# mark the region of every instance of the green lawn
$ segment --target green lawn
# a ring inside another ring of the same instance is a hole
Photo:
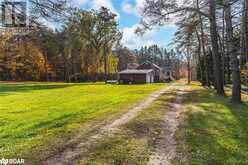
[[[87,84],[41,83],[27,83],[25,84],[0,84],[0,157],[19,157],[28,159],[32,159],[30,164],[37,164],[37,161],[44,160],[42,156],[47,152],[46,156],[66,147],[68,140],[79,134],[84,134],[84,131],[92,127],[100,121],[104,123],[109,122],[128,110],[130,106],[141,100],[146,96],[153,91],[163,87],[163,84],[121,86],[123,85]],[[187,86],[183,83],[176,83],[173,90],[163,95],[136,118],[120,128],[120,132],[116,136],[109,139],[103,139],[103,142],[92,148],[87,157],[81,161],[82,164],[87,163],[94,164],[109,163],[113,162],[121,164],[133,164],[146,163],[149,157],[151,151],[154,147],[163,127],[163,117],[170,108],[169,103],[175,99],[175,90],[189,90],[187,94],[183,95],[184,100],[183,104],[186,110],[183,114],[183,119],[177,132],[176,137],[178,141],[178,156],[174,164],[248,164],[248,94],[243,94],[244,104],[230,104],[230,97],[222,97],[216,96],[213,90],[206,89],[201,87],[197,84]]]
[[[224,164],[237,165],[248,165],[248,95],[243,93],[243,99],[245,103],[241,104],[234,104],[230,103],[230,93],[227,89],[228,96],[224,97],[217,96],[213,90],[205,89],[196,83],[192,85],[187,85],[183,82],[173,84],[174,89],[163,95],[158,99],[148,108],[141,112],[141,114],[121,128],[116,136],[107,139],[92,150],[87,158],[82,159],[81,164],[111,164],[112,161],[115,164],[146,164],[149,158],[150,153],[154,150],[155,145],[160,138],[160,135],[164,126],[164,116],[170,109],[170,103],[175,100],[176,90],[183,90],[188,91],[182,97],[185,110],[180,121],[180,126],[176,134],[176,138],[178,142],[177,153],[177,157],[172,164],[201,165],[220,165]]]
[[[75,132],[79,128],[84,124],[97,119],[105,119],[108,115],[117,114],[128,109],[127,107],[142,99],[153,91],[163,87],[164,85],[160,84],[146,85],[107,85],[99,83],[100,84],[75,84],[53,83],[24,83],[12,84],[2,83],[0,86],[0,157],[13,157],[29,155],[41,151],[41,153],[45,150],[54,150],[62,143],[71,137]]]
[[[186,109],[184,121],[181,125],[178,131],[177,136],[178,141],[182,143],[178,147],[179,154],[178,163],[179,165],[181,160],[185,160],[184,164],[194,164],[198,165],[205,164],[214,164],[219,165],[224,164],[237,165],[248,164],[248,102],[248,97],[244,93],[243,98],[246,103],[240,104],[230,104],[230,97],[220,97],[215,95],[213,91],[201,87],[197,85],[192,85],[191,87],[192,91],[187,94],[185,98],[185,105]]]

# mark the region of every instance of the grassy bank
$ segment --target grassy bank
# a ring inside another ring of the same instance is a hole
[[[58,145],[67,139],[83,124],[100,118],[104,120],[106,116],[123,111],[129,106],[142,99],[153,91],[163,87],[163,84],[143,85],[133,85],[129,86],[97,84],[75,84],[53,83],[19,83],[15,84],[2,83],[0,86],[0,157],[15,157],[32,154],[31,151],[36,150],[34,151],[53,149]]]
[[[179,156],[178,159],[178,163],[185,159],[184,164],[248,164],[248,114],[248,104],[247,95],[243,94],[244,104],[234,104],[230,103],[230,97],[217,97],[213,91],[202,88],[196,84],[191,86],[191,90],[186,97],[184,105],[185,105],[186,111],[184,115],[184,119],[178,131],[177,136],[178,141],[182,143],[178,147]]]

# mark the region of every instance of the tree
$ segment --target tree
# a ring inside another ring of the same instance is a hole
[[[245,64],[248,60],[248,0],[243,0],[242,14],[241,25],[241,40],[240,38],[241,42],[240,42],[241,44],[241,52],[242,64]]]
[[[66,14],[68,10],[68,2],[71,2],[67,0],[28,0],[28,4],[29,10],[28,8],[29,14],[30,24],[32,25],[39,26],[40,24],[39,18],[43,18],[47,20],[52,20],[61,21],[62,17],[64,20],[68,14]]]
[[[124,70],[128,68],[128,64],[135,63],[137,62],[137,58],[136,57],[128,48],[124,47],[118,46],[116,50],[115,49],[114,53],[118,58],[118,70],[120,71]]]
[[[101,8],[100,11],[87,11],[75,10],[73,15],[68,20],[64,29],[66,36],[66,44],[65,48],[68,59],[70,59],[72,63],[70,64],[72,67],[72,75],[76,75],[80,76],[79,69],[81,66],[81,71],[83,75],[85,80],[92,79],[92,75],[95,75],[94,81],[97,81],[98,79],[99,72],[101,72],[103,67],[104,79],[107,80],[108,74],[113,68],[115,65],[115,58],[112,54],[112,50],[113,46],[119,42],[122,36],[117,27],[118,25],[115,19],[116,15],[112,13],[106,8]],[[72,76],[75,78],[77,76]]]
[[[209,75],[208,64],[206,50],[206,46],[205,41],[206,43],[205,39],[206,40],[203,24],[203,19],[201,14],[199,12],[198,14],[199,18],[200,30],[200,37],[201,35],[200,40],[201,44],[200,44],[202,48],[203,58],[204,63],[203,64],[205,73],[204,71],[205,83],[203,84],[209,87],[210,87],[211,83],[210,85]],[[200,9],[199,0],[196,1],[196,6],[199,11]],[[202,79],[203,81],[203,76]]]
[[[235,47],[235,42],[233,34],[233,29],[231,11],[231,4],[230,0],[226,0],[224,1],[225,15],[226,28],[227,38],[227,47],[229,47],[230,52],[227,53],[230,53],[231,61],[232,80],[232,85],[233,83],[232,90],[232,101],[235,102],[241,102],[241,86],[240,73],[238,55],[237,50]]]
[[[224,95],[224,90],[223,75],[221,60],[221,55],[219,51],[218,34],[217,30],[216,15],[216,0],[209,0],[209,12],[210,28],[210,32],[211,40],[212,50],[214,61],[214,68],[215,86],[218,95]]]
[[[102,40],[103,52],[104,68],[104,72],[105,82],[108,78],[107,68],[108,54],[111,50],[112,52],[112,48],[115,43],[119,43],[122,37],[122,35],[119,31],[118,29],[118,25],[116,21],[116,15],[110,12],[108,8],[102,7],[98,13],[97,14],[98,18],[100,19],[99,23],[101,31],[103,36]]]
[[[81,56],[82,48],[84,45],[80,36],[81,29],[80,22],[81,17],[80,11],[75,11],[73,15],[68,19],[64,28],[65,37],[64,44],[64,57],[67,62],[65,62],[66,67],[66,79],[69,83],[72,79],[76,82],[80,81],[79,80],[81,60],[82,58]]]
[[[173,14],[177,14],[181,12],[194,12],[200,14],[205,17],[209,19],[210,23],[210,32],[212,50],[214,58],[214,66],[215,84],[214,82],[217,92],[217,94],[222,95],[224,95],[224,86],[222,73],[221,56],[218,49],[219,49],[218,36],[216,18],[216,1],[214,0],[209,0],[209,11],[210,12],[206,13],[200,10],[196,7],[183,6],[179,6],[176,1],[169,0],[157,1],[150,0],[146,0],[146,3],[144,9],[144,13],[143,15],[144,19],[142,20],[144,29],[146,30],[151,28],[152,26],[159,25],[163,25],[169,20],[169,16]]]

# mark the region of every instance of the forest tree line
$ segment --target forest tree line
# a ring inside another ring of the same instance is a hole
[[[105,80],[105,68],[107,75],[107,79],[117,79],[117,72],[127,69],[132,64],[136,66],[148,61],[156,64],[161,67],[170,67],[173,72],[173,76],[176,80],[180,78],[180,68],[183,63],[182,55],[173,49],[169,50],[162,48],[157,45],[145,46],[135,50],[131,50],[125,47],[113,40],[114,45],[109,45],[107,49],[103,49],[103,42],[97,38],[96,32],[92,33],[90,28],[85,28],[91,23],[90,19],[92,13],[85,13],[88,17],[79,19],[80,15],[70,18],[80,21],[71,20],[64,26],[62,31],[55,31],[46,27],[43,27],[25,36],[17,36],[6,33],[8,34],[1,35],[0,70],[0,79],[6,81],[59,81],[72,82],[101,81]],[[104,60],[105,55],[107,57],[106,62],[106,69]],[[117,37],[122,35],[117,31]],[[92,27],[96,25],[90,25]]]
[[[7,80],[21,81],[25,80],[46,81],[58,81],[75,82],[92,80],[91,81],[105,80],[108,74],[117,73],[118,58],[112,54],[112,49],[121,42],[122,34],[118,29],[118,25],[116,19],[116,15],[110,12],[109,9],[103,7],[98,11],[84,11],[77,9],[70,9],[70,15],[59,30],[54,30],[45,26],[37,26],[30,31],[30,33],[23,35],[16,35],[9,33],[2,33],[0,43],[0,80]]]
[[[225,85],[230,84],[232,85],[232,102],[241,102],[241,89],[242,85],[248,85],[248,72],[247,68],[248,56],[248,7],[247,9],[248,1],[246,0],[185,0],[183,4],[173,0],[153,1],[155,0],[146,0],[145,6],[143,10],[143,21],[142,19],[143,28],[137,29],[137,32],[141,34],[150,29],[157,26],[162,26],[168,23],[171,19],[176,20],[175,23],[178,28],[174,41],[178,50],[183,54],[187,62],[189,74],[188,77],[189,84],[192,77],[192,72],[198,72],[198,80],[201,81],[202,85],[209,87],[214,86],[218,95],[225,95]]]
[[[117,72],[128,68],[128,64],[140,64],[147,61],[154,63],[160,66],[168,65],[179,70],[179,58],[174,50],[168,51],[164,48],[161,48],[157,45],[145,46],[138,50],[131,50],[121,45],[122,33],[118,30],[117,16],[108,9],[103,7],[98,10],[93,10],[87,11],[75,8],[69,8],[66,3],[58,0],[47,1],[46,5],[33,1],[30,2],[33,7],[30,14],[33,18],[31,20],[33,25],[29,33],[22,35],[16,35],[12,33],[1,33],[0,38],[0,80],[7,81],[60,81],[71,82],[100,81],[117,78]],[[44,18],[48,20],[59,21],[61,27],[55,30],[46,26],[41,24],[37,18],[37,13]],[[176,71],[176,77],[179,78],[179,73]],[[172,66],[174,62],[177,64]]]

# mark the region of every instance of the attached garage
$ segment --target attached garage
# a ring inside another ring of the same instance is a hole
[[[122,71],[118,73],[118,78],[120,83],[126,83],[139,84],[150,83],[154,83],[154,71],[152,69],[146,70],[140,70],[130,69],[132,70],[127,69],[127,70]]]

